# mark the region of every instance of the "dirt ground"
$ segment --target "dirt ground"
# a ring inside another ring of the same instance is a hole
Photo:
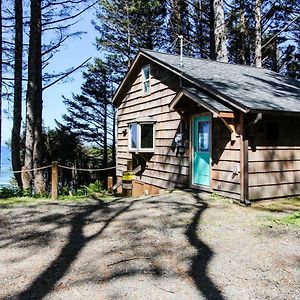
[[[7,299],[244,299],[300,299],[300,238],[299,227],[280,225],[271,222],[270,217],[281,216],[283,212],[273,212],[243,207],[223,199],[210,199],[206,195],[181,192],[174,192],[165,195],[136,199],[117,199],[109,201],[90,201],[82,203],[45,203],[0,208],[0,299]]]

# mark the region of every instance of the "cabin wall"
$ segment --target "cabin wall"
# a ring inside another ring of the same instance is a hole
[[[263,115],[262,120],[254,126],[249,129],[249,197],[251,200],[300,195],[300,117],[268,116]]]
[[[212,131],[212,190],[219,194],[236,199],[240,199],[240,140],[238,136],[234,141],[231,141],[231,133],[220,118],[213,118]]]
[[[151,65],[151,92],[147,95],[143,95],[142,90],[141,73],[137,75],[135,80],[122,103],[118,109],[118,133],[117,156],[117,176],[121,176],[126,169],[127,160],[133,160],[134,167],[138,165],[143,165],[143,171],[135,177],[141,182],[158,187],[171,189],[177,187],[183,187],[188,186],[189,180],[189,164],[188,151],[182,156],[178,153],[177,149],[174,145],[174,136],[179,132],[182,121],[178,113],[170,110],[168,105],[178,91],[180,86],[179,78],[168,71],[162,69],[155,65]],[[141,155],[129,152],[128,145],[128,123],[139,117],[151,117],[156,121],[155,128],[155,150],[153,154],[143,154]],[[123,133],[127,130],[127,134]]]

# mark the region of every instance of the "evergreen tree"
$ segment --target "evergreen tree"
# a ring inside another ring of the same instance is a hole
[[[255,53],[254,62],[256,67],[262,67],[262,48],[261,50],[262,44],[262,39],[261,20],[261,0],[256,0],[255,3]]]
[[[67,107],[68,113],[63,115],[64,125],[59,124],[60,127],[68,130],[74,133],[86,142],[98,145],[98,147],[103,148],[103,166],[107,166],[109,160],[108,157],[109,149],[115,143],[114,138],[114,125],[115,111],[110,101],[111,95],[111,85],[110,81],[111,75],[108,65],[99,59],[96,59],[94,65],[88,65],[88,71],[83,73],[85,81],[81,87],[82,93],[81,95],[73,95],[73,99],[63,99]]]
[[[99,36],[96,40],[98,49],[101,50],[114,61],[114,69],[119,76],[115,79],[117,83],[130,66],[133,59],[137,52],[141,48],[156,49],[160,49],[164,47],[164,24],[166,11],[164,1],[162,0],[151,0],[147,1],[137,0],[101,0],[99,9],[97,16],[100,24],[94,23],[95,27],[99,32]]]
[[[25,147],[24,169],[30,169],[35,168],[34,175],[33,177],[35,193],[42,194],[45,192],[45,184],[42,172],[36,168],[42,167],[42,55],[41,40],[42,34],[41,27],[42,29],[41,12],[41,0],[31,0],[31,9],[30,28],[29,43],[28,66],[28,80],[26,102],[26,124]],[[23,177],[23,185],[25,189],[31,189],[31,173],[26,173],[29,175]]]
[[[194,55],[198,57],[205,58],[210,58],[210,13],[211,15],[210,8],[211,10],[210,0],[194,0],[190,9],[191,13],[190,20],[191,18],[191,27],[192,35],[191,40],[193,45]]]
[[[252,45],[254,45],[255,32],[254,29],[254,8],[252,0],[233,0],[231,5],[226,7],[226,12],[227,16],[226,25],[228,36],[228,41],[229,61],[233,62],[237,64],[246,64],[250,65],[252,56]],[[259,32],[259,36],[261,36],[261,31],[256,31]]]
[[[184,0],[170,0],[168,4],[169,4],[169,10],[168,33],[169,41],[171,48],[171,52],[179,53],[180,49],[178,40],[178,36],[181,35],[183,36],[185,43],[184,50],[184,54],[189,55],[193,55],[192,38],[192,32],[191,15],[189,11],[190,7],[188,1]]]
[[[22,64],[23,58],[23,0],[15,0],[15,43],[14,74],[14,102],[13,119],[13,123],[11,143],[11,149],[12,167],[15,172],[21,170],[20,143],[21,126],[22,116],[22,82],[23,68]],[[20,173],[15,173],[16,180],[19,187],[22,188],[22,182]]]

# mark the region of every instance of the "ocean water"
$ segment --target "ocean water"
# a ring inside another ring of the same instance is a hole
[[[1,147],[1,160],[0,179],[0,186],[5,186],[9,185],[11,180],[13,176],[13,174],[11,170],[11,154],[10,150],[7,146],[3,145]]]

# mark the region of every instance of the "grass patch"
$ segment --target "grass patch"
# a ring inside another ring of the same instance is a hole
[[[292,212],[299,211],[300,209],[300,197],[293,197],[289,198],[285,198],[272,200],[267,200],[259,201],[255,203],[253,203],[251,207],[255,209],[257,209],[269,211],[274,212]]]
[[[284,217],[280,218],[273,219],[274,222],[278,224],[287,225],[292,224],[300,227],[300,210],[296,212],[288,215]]]
[[[0,207],[5,207],[17,205],[30,205],[34,204],[53,203],[77,202],[94,201],[111,201],[114,197],[116,195],[109,195],[102,193],[94,193],[90,195],[79,195],[81,196],[75,195],[60,195],[57,201],[53,201],[50,197],[48,198],[26,197],[13,197],[2,199],[0,197]]]
[[[43,198],[25,197],[12,197],[10,198],[0,199],[0,206],[4,206],[21,205],[25,205],[42,202],[44,201],[48,201],[51,199]]]

